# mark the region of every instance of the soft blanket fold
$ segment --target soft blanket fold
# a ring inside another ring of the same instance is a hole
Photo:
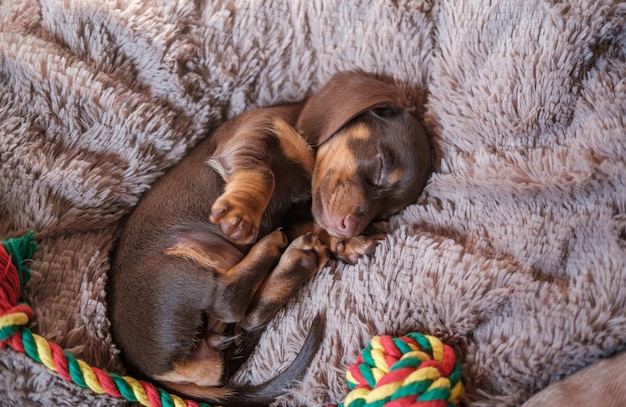
[[[549,384],[597,360],[626,349],[626,6],[618,0],[534,1],[447,0],[346,2],[341,0],[279,1],[99,0],[95,1],[10,0],[0,2],[0,239],[35,230],[40,247],[31,265],[33,276],[24,294],[35,310],[32,330],[99,367],[123,372],[107,320],[106,287],[110,256],[125,216],[154,181],[221,122],[249,108],[305,98],[336,71],[358,69],[380,76],[406,91],[432,137],[437,166],[421,199],[388,222],[389,233],[372,257],[351,266],[333,263],[309,282],[269,325],[255,354],[238,376],[241,381],[258,382],[271,377],[294,359],[314,313],[325,310],[329,328],[321,350],[301,382],[280,399],[280,405],[317,405],[340,402],[348,391],[343,372],[373,335],[418,331],[435,335],[454,346],[460,359],[468,392],[465,401],[476,406],[518,405]],[[110,406],[121,402],[85,391],[10,350],[0,350],[0,404]]]

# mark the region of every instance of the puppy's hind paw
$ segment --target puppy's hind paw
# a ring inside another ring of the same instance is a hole
[[[282,257],[286,259],[290,259],[293,262],[299,261],[306,264],[305,268],[309,269],[312,274],[322,268],[328,263],[330,256],[330,251],[326,244],[321,241],[318,237],[311,232],[309,232],[295,239],[287,248]]]
[[[281,230],[274,230],[274,231],[262,237],[255,245],[256,246],[262,247],[266,254],[275,257],[279,257],[285,247],[288,243],[287,237],[285,233]]]
[[[315,235],[311,231],[302,236],[302,245],[301,250],[306,253],[307,252],[314,252],[317,257],[317,268],[318,270],[325,266],[328,262],[330,258],[330,250],[325,243],[324,243]]]

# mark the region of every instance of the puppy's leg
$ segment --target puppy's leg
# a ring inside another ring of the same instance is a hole
[[[168,251],[168,255],[183,258],[198,265],[208,273],[216,272],[215,282],[209,294],[211,301],[204,310],[207,318],[200,331],[196,332],[196,341],[194,347],[185,355],[177,360],[169,371],[152,376],[169,388],[193,397],[207,397],[218,400],[229,395],[228,389],[212,387],[221,385],[225,366],[223,355],[224,345],[224,329],[227,324],[240,322],[245,316],[251,300],[278,259],[287,243],[286,235],[280,231],[275,231],[265,236],[252,246],[247,255],[232,267],[223,268],[208,256],[207,249],[195,236],[185,239]]]
[[[287,243],[286,235],[280,231],[275,231],[263,237],[252,247],[247,255],[236,265],[223,273],[218,277],[214,295],[216,305],[210,310],[212,317],[227,323],[240,322],[245,316],[251,300],[276,262]]]
[[[225,190],[211,208],[210,220],[219,225],[221,230],[231,241],[241,244],[253,243],[257,238],[263,213],[269,202],[275,187],[274,175],[270,169],[260,165],[253,171],[240,170],[234,173],[227,182]]]
[[[251,330],[267,322],[276,312],[282,306],[290,299],[303,282],[309,278],[325,265],[329,259],[328,248],[312,233],[308,233],[294,240],[287,248],[281,257],[277,265],[266,278],[254,297],[247,313],[241,324],[242,328],[246,330]]]
[[[253,111],[242,117],[232,136],[220,145],[210,163],[226,182],[225,190],[211,208],[210,221],[219,225],[222,231],[231,241],[241,244],[248,244],[254,242],[258,235],[263,214],[269,203],[276,185],[274,174],[271,167],[272,157],[278,155],[299,165],[310,175],[313,167],[313,151],[289,124],[271,109]]]

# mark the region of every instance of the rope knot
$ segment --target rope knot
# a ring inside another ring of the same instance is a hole
[[[25,326],[33,316],[33,311],[27,304],[19,304],[22,286],[30,279],[30,274],[28,270],[24,265],[25,260],[38,248],[33,239],[33,234],[31,233],[24,238],[19,240],[14,239],[7,241],[3,241],[0,245],[0,348],[4,347],[8,340],[18,331],[21,326]]]
[[[407,406],[424,407],[451,407],[456,406],[463,391],[463,385],[461,379],[461,365],[456,359],[453,349],[434,337],[413,332],[397,339],[387,335],[374,337],[366,348],[347,372],[348,384],[351,390],[343,403],[343,407],[403,407]]]

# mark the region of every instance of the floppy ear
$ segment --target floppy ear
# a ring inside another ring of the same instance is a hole
[[[407,98],[394,87],[365,74],[354,72],[343,72],[334,75],[329,81],[310,97],[300,114],[296,127],[299,132],[311,145],[318,146],[323,143],[348,122],[357,116],[369,110],[380,108],[403,109],[407,107]]]

